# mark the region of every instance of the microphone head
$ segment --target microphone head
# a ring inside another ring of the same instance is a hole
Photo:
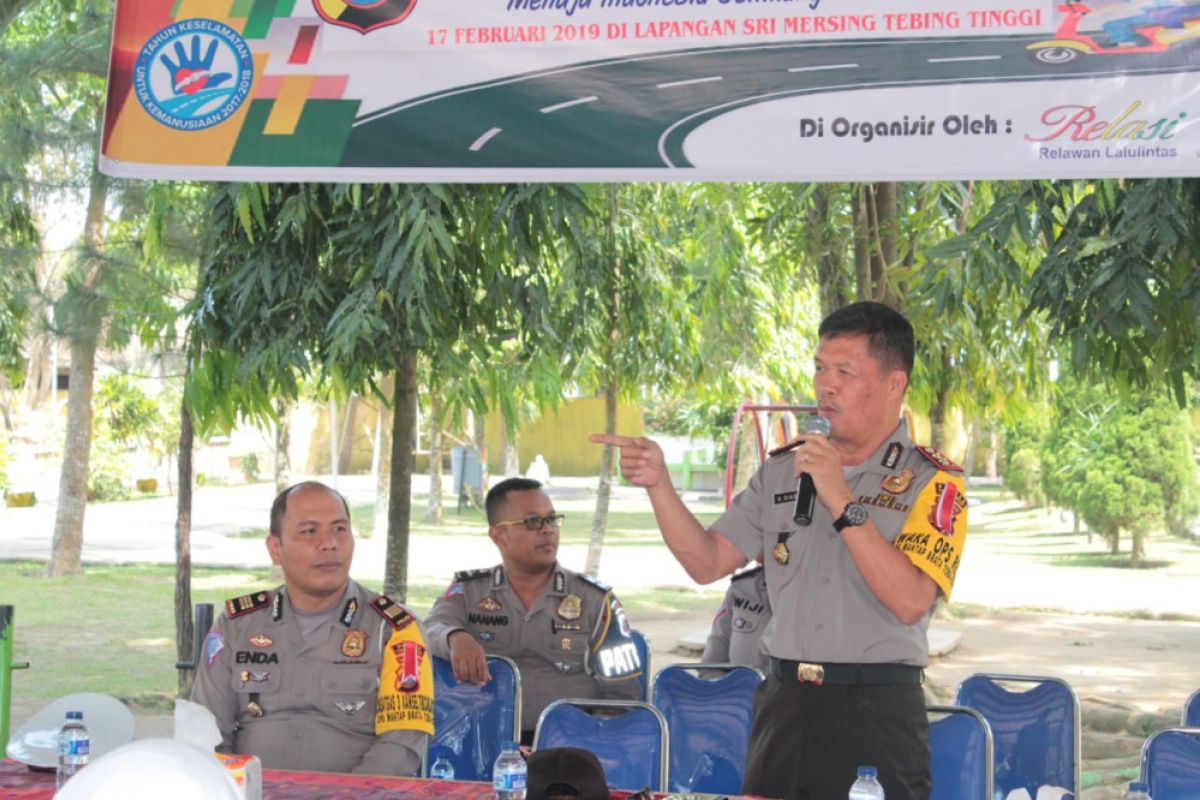
[[[826,418],[817,414],[811,414],[807,419],[805,429],[805,434],[817,434],[828,437],[831,431],[830,421]]]

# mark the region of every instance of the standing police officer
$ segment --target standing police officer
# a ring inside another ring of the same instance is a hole
[[[966,501],[961,471],[938,453],[914,445],[899,417],[915,354],[912,326],[897,311],[878,303],[862,301],[835,311],[820,324],[813,386],[819,411],[830,423],[829,437],[806,433],[792,447],[771,457],[713,526],[706,530],[676,495],[660,447],[649,439],[596,435],[591,440],[620,447],[623,477],[646,488],[666,544],[695,581],[710,584],[762,551],[774,620],[764,638],[771,671],[758,691],[743,790],[752,795],[793,798],[844,797],[859,765],[876,765],[888,800],[926,800],[930,789],[928,726],[921,682],[928,659],[927,628],[939,594],[949,598],[966,535]],[[798,475],[809,474],[818,500],[809,525],[795,521]]]
[[[348,579],[354,546],[348,506],[341,494],[318,482],[305,482],[281,491],[272,506],[267,548],[284,575],[284,586],[230,600],[207,636],[191,699],[213,712],[222,736],[220,752],[257,755],[266,768],[410,776],[419,773],[428,735],[433,733],[433,678],[421,626],[407,608]]]
[[[456,680],[481,683],[491,679],[485,654],[503,655],[513,659],[520,669],[522,682],[522,742],[529,745],[541,711],[553,700],[564,698],[639,699],[641,664],[623,608],[607,586],[558,565],[557,554],[561,519],[538,481],[512,477],[491,488],[485,501],[490,537],[500,551],[502,563],[494,567],[456,573],[453,582],[425,619],[432,654],[451,660]]]

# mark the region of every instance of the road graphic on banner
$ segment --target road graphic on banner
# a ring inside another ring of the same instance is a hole
[[[560,168],[683,168],[699,166],[687,154],[688,135],[725,113],[791,97],[882,88],[1056,80],[1200,71],[1194,52],[1184,47],[1158,54],[1150,67],[1139,54],[1096,56],[1050,67],[1031,62],[1029,44],[1047,37],[1026,37],[901,40],[718,48],[602,62],[506,79],[422,98],[356,120],[343,163],[352,167],[389,162],[397,165],[476,168],[531,167]],[[859,107],[850,129],[834,131],[826,119],[824,135],[862,140],[861,125],[907,119],[911,135],[986,136],[1012,133],[1012,119],[999,119],[977,104],[960,113],[915,110],[902,116],[869,107]],[[794,165],[807,172],[821,172],[820,164]],[[929,129],[915,130],[922,118]],[[801,118],[794,123],[799,142]],[[745,139],[730,146],[747,146]]]
[[[194,179],[376,181],[854,180],[961,178],[1050,178],[1200,175],[1200,5],[1177,0],[1083,3],[1048,0],[545,0],[399,0],[256,2],[241,0],[117,0],[100,169],[114,176]]]

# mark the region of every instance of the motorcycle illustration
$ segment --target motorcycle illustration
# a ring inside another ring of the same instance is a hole
[[[1068,2],[1057,5],[1058,11],[1064,14],[1064,19],[1055,33],[1055,38],[1033,42],[1026,47],[1030,59],[1041,64],[1056,66],[1069,64],[1086,55],[1132,54],[1164,52],[1180,41],[1200,37],[1200,6],[1163,6],[1137,15],[1137,7],[1131,7],[1131,23],[1128,27],[1130,38],[1120,42],[1114,42],[1110,27],[1105,25],[1106,32],[1082,33],[1078,30],[1081,22],[1094,8],[1085,3]]]

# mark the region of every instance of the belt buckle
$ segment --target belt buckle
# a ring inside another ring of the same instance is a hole
[[[796,668],[797,678],[799,682],[806,683],[812,683],[816,685],[822,685],[824,681],[824,667],[820,664],[798,662]]]

